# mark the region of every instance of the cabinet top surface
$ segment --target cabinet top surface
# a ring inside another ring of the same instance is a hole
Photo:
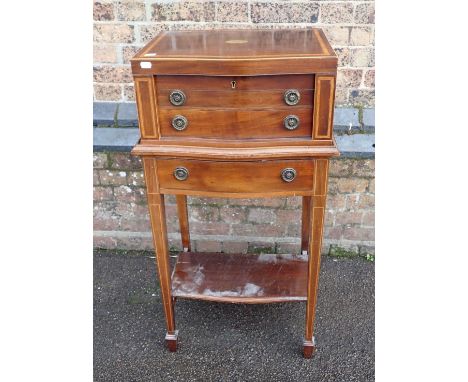
[[[175,31],[163,32],[150,41],[134,58],[134,60],[149,60],[161,58],[198,59],[235,59],[288,57],[308,57],[312,58],[335,57],[335,53],[328,42],[322,30],[318,28],[303,29],[255,30],[213,30]]]

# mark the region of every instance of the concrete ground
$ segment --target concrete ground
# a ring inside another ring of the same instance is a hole
[[[176,305],[176,323],[179,330],[179,350],[175,353],[168,352],[164,345],[165,325],[154,261],[148,253],[134,254],[97,251],[94,255],[94,381],[339,381],[374,381],[374,264],[361,258],[347,259],[324,257],[322,261],[315,333],[317,348],[314,358],[306,360],[301,356],[305,311],[305,303],[292,303],[257,305],[241,305],[179,300]]]

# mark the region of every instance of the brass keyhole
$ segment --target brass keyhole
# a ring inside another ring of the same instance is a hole
[[[236,88],[236,81],[232,80],[234,81],[231,81],[231,88],[234,89]]]

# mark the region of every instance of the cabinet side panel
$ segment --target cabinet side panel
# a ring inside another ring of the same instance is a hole
[[[157,116],[155,108],[156,107],[154,83],[153,77],[134,77],[135,89],[140,129],[142,138],[159,138],[157,123]]]
[[[315,85],[315,105],[313,125],[313,135],[314,139],[331,139],[333,127],[333,119],[335,84],[335,76],[323,76],[317,75]]]

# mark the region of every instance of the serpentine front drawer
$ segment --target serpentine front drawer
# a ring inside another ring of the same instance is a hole
[[[212,193],[250,193],[255,194],[269,192],[284,195],[308,195],[313,188],[315,160],[290,160],[245,162],[225,161],[212,161],[177,159],[168,159],[166,160],[158,160],[156,166],[160,190],[165,193],[202,194],[208,195]]]

